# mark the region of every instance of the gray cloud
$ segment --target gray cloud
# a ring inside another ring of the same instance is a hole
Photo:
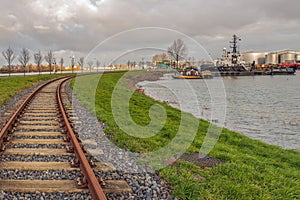
[[[263,0],[242,1],[226,0],[213,0],[209,1],[199,0],[184,1],[180,0],[149,0],[145,1],[135,0],[80,0],[76,1],[70,0],[1,0],[0,5],[0,47],[2,51],[11,45],[17,51],[23,47],[27,47],[33,51],[40,49],[44,51],[51,49],[62,55],[81,54],[85,55],[100,42],[113,35],[125,30],[143,27],[160,27],[173,29],[182,32],[195,39],[200,43],[215,57],[219,55],[223,47],[228,47],[228,41],[234,33],[242,36],[241,50],[255,49],[260,50],[272,50],[288,48],[293,49],[299,49],[300,27],[299,3],[295,0]],[[130,38],[123,38],[119,45],[134,47],[130,42]],[[142,34],[139,46],[146,46],[152,42],[148,39],[144,41]],[[107,51],[118,50],[118,44],[114,43]],[[165,46],[170,41],[166,40],[160,42]]]

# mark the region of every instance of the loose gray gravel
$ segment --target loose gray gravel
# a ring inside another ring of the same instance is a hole
[[[128,173],[120,171],[107,171],[105,172],[95,172],[96,176],[99,177],[103,177],[103,180],[125,180],[129,185],[134,192],[133,198],[134,197],[135,197],[139,199],[172,199],[171,195],[169,194],[172,192],[169,186],[167,186],[161,178],[155,173]]]
[[[82,177],[81,172],[78,170],[69,171],[65,170],[46,170],[42,171],[30,170],[22,171],[24,170],[18,171],[20,170],[0,170],[0,179],[5,179],[24,180],[76,180],[78,177]]]
[[[16,154],[12,155],[5,155],[1,154],[0,157],[0,162],[3,161],[18,161],[35,162],[71,162],[74,160],[74,156],[73,155],[55,156],[34,155],[20,155]]]
[[[67,145],[63,144],[9,144],[9,143],[5,146],[8,148],[57,148],[61,149],[66,148]]]
[[[39,192],[33,193],[29,193],[9,192],[5,192],[1,190],[0,191],[0,200],[72,200],[91,200],[91,195],[90,197],[89,193],[72,193],[68,194],[59,192],[51,193],[43,193]]]
[[[64,138],[63,135],[57,136],[25,136],[17,135],[19,136],[11,135],[11,138],[12,140],[17,139],[62,139]]]

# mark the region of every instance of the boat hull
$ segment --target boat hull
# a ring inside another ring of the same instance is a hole
[[[188,76],[182,75],[178,76],[173,76],[174,79],[202,79],[204,78],[200,75],[193,75],[195,76],[191,75]]]

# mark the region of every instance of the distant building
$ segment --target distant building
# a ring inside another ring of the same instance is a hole
[[[176,63],[172,60],[168,60],[170,59],[166,60],[155,60],[153,64],[155,65],[153,66],[160,67],[168,67],[176,65],[174,64]]]
[[[241,53],[240,57],[240,61],[245,63],[246,64],[250,64],[254,62],[259,65],[275,65],[285,63],[289,64],[293,64],[300,63],[300,53],[299,51],[289,50],[282,50],[278,51],[270,52],[252,51],[246,52]]]
[[[254,62],[257,64],[261,64],[259,65],[265,64],[265,60],[266,52],[252,51],[248,51],[250,52],[245,52],[240,55],[240,60],[241,62],[245,62],[246,64],[250,64]]]

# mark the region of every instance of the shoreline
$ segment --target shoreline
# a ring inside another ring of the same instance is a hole
[[[145,81],[156,81],[160,79],[167,72],[157,71],[148,71],[150,72],[146,72],[139,75],[127,75],[126,78],[127,83],[129,88],[133,90],[143,94],[145,95],[143,91],[144,91],[141,87],[137,85],[139,83]]]
[[[238,132],[249,138],[260,141],[267,144],[274,145],[281,148],[285,150],[293,150],[299,152],[300,152],[300,150],[296,145],[294,148],[288,147],[285,146],[281,144],[277,144],[276,142],[272,142],[272,138],[271,137],[266,139],[266,140],[256,137],[253,137],[250,132],[249,134],[246,130],[246,132],[243,132],[243,131],[233,127],[225,124],[225,125],[221,127],[231,131]],[[144,85],[139,85],[139,83],[141,83],[144,81],[149,81],[146,79],[142,79],[142,76],[137,79],[137,80],[141,80],[137,83],[136,84],[135,91],[140,93],[152,99],[160,102],[170,106],[176,109],[180,109],[174,105],[173,105],[167,101],[164,100],[164,98],[159,98],[158,96],[154,96],[150,95],[152,93],[147,92],[147,87],[142,86]],[[197,118],[214,124],[214,121],[211,121],[200,116],[196,116],[192,113],[188,111],[186,111],[192,114]],[[162,76],[155,76],[155,75],[150,78],[147,78],[151,81],[155,81],[160,80],[160,79],[163,75],[162,73]]]
[[[252,139],[240,133],[226,129],[223,129],[219,139],[215,146],[209,154],[212,160],[214,157],[223,163],[215,167],[202,169],[196,164],[183,159],[179,159],[178,163],[173,165],[173,159],[167,160],[170,166],[160,169],[159,174],[169,183],[174,192],[174,197],[185,199],[203,199],[207,198],[220,199],[225,199],[250,198],[255,199],[263,197],[270,198],[276,197],[286,199],[292,199],[300,193],[295,193],[300,184],[297,181],[296,175],[299,170],[300,155],[298,151],[286,150],[274,145],[267,144],[258,140]],[[145,138],[137,138],[129,135],[118,127],[113,117],[109,106],[111,101],[110,95],[113,91],[113,87],[105,87],[105,84],[117,84],[120,79],[124,74],[113,74],[104,76],[98,89],[99,97],[104,100],[99,106],[99,118],[106,121],[108,128],[106,132],[119,147],[127,149],[134,152],[153,152],[157,148],[163,148],[170,144],[177,133],[178,120],[180,120],[181,112],[177,109],[171,107],[163,103],[162,104],[167,110],[169,115],[169,119],[162,130],[153,137]],[[158,102],[144,95],[135,95],[132,101],[134,116],[134,120],[144,122],[148,115],[149,107]],[[204,140],[209,123],[199,119],[200,126],[193,141],[188,148],[187,153],[193,155],[199,156],[199,150]],[[147,79],[154,80],[161,77],[148,74],[143,75],[136,73],[132,76],[140,76],[137,78],[129,77],[131,88],[136,89],[134,82],[144,81],[148,75]],[[185,132],[191,131],[187,125]],[[192,155],[191,160],[195,160]],[[286,191],[295,191],[294,193]]]

